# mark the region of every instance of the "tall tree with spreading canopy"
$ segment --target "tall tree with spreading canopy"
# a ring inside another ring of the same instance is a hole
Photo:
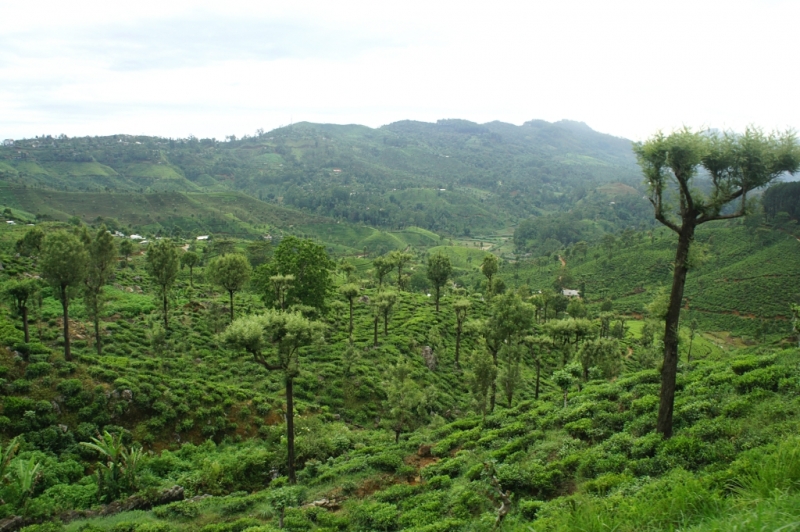
[[[310,320],[298,313],[291,313],[270,309],[263,314],[238,318],[223,332],[221,337],[224,342],[237,349],[242,349],[253,356],[253,361],[270,371],[278,371],[283,375],[285,387],[287,434],[287,466],[289,483],[296,484],[295,464],[293,405],[293,381],[299,374],[301,349],[323,341],[324,325]],[[265,353],[268,348],[272,353]]]
[[[187,251],[180,257],[180,263],[182,267],[188,267],[190,275],[190,286],[194,289],[193,282],[193,268],[197,266],[200,262],[200,258],[198,254],[192,251]]]
[[[290,236],[283,239],[276,248],[271,261],[257,268],[254,275],[254,282],[262,294],[266,303],[271,306],[279,306],[281,302],[276,299],[277,293],[271,277],[278,276],[294,276],[283,295],[283,305],[300,304],[320,309],[324,307],[326,298],[333,290],[333,281],[330,273],[335,269],[335,263],[331,261],[324,247],[311,240]]]
[[[499,369],[499,354],[502,347],[517,344],[525,334],[527,334],[532,324],[534,311],[532,306],[522,301],[520,297],[514,292],[509,292],[495,298],[490,309],[489,317],[483,322],[482,331],[486,347],[491,355],[495,368]],[[494,410],[496,399],[496,381],[491,384],[490,411]]]
[[[168,303],[170,292],[173,286],[177,276],[179,260],[177,251],[170,240],[164,239],[151,244],[146,253],[146,271],[151,277],[156,286],[158,295],[161,300],[164,325],[165,329],[168,329]]]
[[[445,285],[452,273],[452,266],[448,257],[442,253],[438,253],[429,257],[427,263],[427,277],[434,286],[435,296],[436,312],[439,313],[439,305],[441,290]]]
[[[489,253],[484,257],[480,266],[480,270],[487,279],[487,293],[490,297],[494,294],[492,281],[499,268],[499,263],[497,257],[493,254]]]
[[[405,265],[413,259],[413,255],[409,253],[398,251],[392,251],[389,255],[389,260],[396,266],[398,271],[397,282],[398,286],[398,290],[403,290],[403,278],[402,271]]]
[[[357,284],[348,283],[339,287],[339,292],[348,300],[349,306],[349,340],[351,344],[353,341],[353,311],[354,301],[361,290]]]
[[[528,335],[523,338],[523,343],[527,348],[536,370],[535,393],[534,399],[538,400],[540,393],[541,372],[542,366],[548,359],[553,347],[553,340],[547,336],[541,335]]]
[[[246,257],[241,254],[226,254],[212,260],[209,264],[206,270],[209,279],[215,284],[220,286],[228,292],[230,304],[230,313],[231,323],[234,319],[234,294],[242,289],[249,280],[252,272],[251,267]]]
[[[425,394],[418,384],[412,378],[412,366],[407,362],[401,361],[389,371],[389,378],[386,384],[389,425],[395,436],[395,443],[399,442],[399,437],[404,430],[414,430],[425,418],[425,407],[427,403]]]
[[[649,189],[649,199],[653,206],[656,220],[676,233],[678,237],[673,273],[673,279],[665,321],[664,356],[659,410],[656,430],[666,438],[671,437],[673,428],[673,413],[678,357],[678,331],[681,306],[689,263],[689,253],[696,229],[700,225],[712,221],[736,218],[746,214],[748,193],[769,183],[785,172],[795,173],[800,165],[800,148],[793,133],[774,133],[767,135],[757,128],[748,127],[743,134],[700,132],[683,129],[669,135],[658,133],[645,142],[637,144],[634,149]],[[702,169],[708,174],[710,189],[705,195],[694,185],[695,179]]]
[[[119,251],[123,256],[125,260],[126,264],[130,256],[134,250],[133,244],[129,239],[124,239],[121,243],[119,247]]]
[[[469,361],[470,370],[467,376],[467,382],[477,410],[482,416],[482,420],[485,422],[488,398],[490,390],[494,385],[497,375],[497,368],[490,354],[483,346],[479,346],[473,353]]]
[[[392,271],[395,266],[395,262],[387,256],[381,256],[373,260],[373,266],[374,274],[378,281],[379,285],[379,290],[381,289],[385,277]]]
[[[15,313],[22,318],[24,335],[24,339],[27,344],[30,340],[29,335],[28,312],[28,304],[35,296],[39,289],[39,283],[33,279],[23,279],[19,280],[13,280],[6,282],[3,288],[3,293],[4,297],[11,305]]]
[[[463,328],[464,322],[471,307],[471,302],[467,299],[462,298],[456,301],[453,305],[456,318],[456,333],[455,356],[455,366],[460,368],[460,363],[459,359],[460,355],[461,338],[463,333]]]
[[[34,227],[26,232],[24,236],[16,242],[15,249],[16,247],[17,252],[24,256],[31,256],[40,252],[42,243],[44,239],[44,233],[41,229]]]
[[[86,232],[84,240],[89,257],[84,284],[84,302],[88,315],[93,321],[95,336],[95,344],[98,355],[102,354],[102,339],[100,317],[105,302],[103,289],[113,271],[113,267],[117,254],[116,244],[113,237],[103,224],[94,236]]]
[[[79,287],[85,277],[85,272],[89,258],[86,249],[80,240],[72,234],[65,231],[57,231],[46,236],[42,245],[42,255],[40,263],[43,278],[54,287],[56,295],[62,303],[64,344],[64,356],[67,361],[72,361],[69,331],[69,303],[75,288]]]

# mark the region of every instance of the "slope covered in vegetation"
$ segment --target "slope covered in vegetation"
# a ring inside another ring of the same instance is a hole
[[[61,356],[61,306],[47,285],[30,307],[31,341],[24,343],[16,314],[2,317],[0,362],[5,380],[1,421],[7,478],[2,511],[47,521],[28,530],[178,531],[341,530],[684,530],[775,529],[798,522],[800,387],[799,356],[786,313],[793,296],[797,241],[767,227],[756,240],[745,227],[734,224],[697,236],[703,256],[690,276],[674,436],[666,441],[652,432],[658,403],[658,330],[652,326],[659,287],[668,275],[670,242],[659,235],[634,235],[630,242],[563,253],[562,260],[503,262],[491,292],[479,268],[487,254],[475,247],[444,246],[423,229],[390,234],[403,247],[413,244],[399,287],[394,266],[380,286],[371,271],[379,263],[363,258],[344,260],[332,275],[335,286],[355,285],[353,338],[348,334],[348,299],[329,292],[324,310],[300,309],[326,326],[324,344],[303,349],[294,386],[296,486],[286,483],[285,380],[223,343],[219,335],[230,324],[228,294],[213,284],[208,264],[222,252],[252,252],[249,241],[175,242],[176,249],[199,253],[200,265],[180,271],[170,299],[170,329],[163,328],[156,288],[145,271],[146,256],[137,250],[119,262],[105,291],[102,355],[97,353],[86,307],[74,303],[71,313],[73,362]],[[40,273],[41,256],[16,243],[33,229],[20,225],[0,228],[4,284]],[[482,415],[489,398],[480,391],[480,360],[498,338],[511,309],[517,309],[520,329],[511,329],[498,354],[496,407]],[[177,484],[185,500],[103,517],[74,514],[137,493],[141,500],[154,500]],[[425,265],[427,255],[448,255],[454,268],[437,314]],[[714,320],[751,309],[725,283],[741,285],[757,315],[778,324],[760,336],[738,322]],[[567,274],[586,285],[586,306],[555,296],[546,308],[541,295]],[[263,312],[262,290],[258,282],[235,295],[237,317]],[[121,477],[111,477],[97,448],[120,450]],[[468,303],[460,344],[460,368],[455,365],[456,307]],[[719,332],[734,330],[753,345],[722,341]],[[348,226],[335,226],[326,238],[351,238]],[[396,295],[384,322],[382,302],[388,292]],[[596,357],[587,345],[612,346]],[[46,235],[67,226],[41,224]],[[694,317],[701,321],[698,331],[688,329]]]

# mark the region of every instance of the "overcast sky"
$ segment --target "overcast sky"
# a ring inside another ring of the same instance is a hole
[[[461,118],[479,122],[497,120],[518,124],[533,119],[582,121],[597,130],[640,141],[660,128],[667,130],[683,125],[741,130],[747,124],[783,129],[800,126],[800,107],[797,103],[797,24],[800,19],[800,2],[789,0],[555,1],[349,1],[173,2],[167,1],[103,2],[11,2],[0,0],[0,138],[19,138],[45,134],[77,136],[123,133],[181,137],[217,137],[248,134],[300,121],[362,124],[374,127],[405,119],[432,121],[443,118]]]

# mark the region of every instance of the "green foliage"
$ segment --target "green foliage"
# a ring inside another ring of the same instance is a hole
[[[122,495],[135,491],[138,487],[139,468],[144,455],[143,449],[139,446],[129,447],[122,442],[122,433],[114,434],[104,431],[103,435],[97,438],[91,437],[91,443],[81,442],[82,446],[99,453],[101,459],[97,464],[96,474],[100,493],[104,500],[113,501]]]
[[[435,255],[429,256],[427,262],[427,269],[426,274],[428,279],[434,285],[435,295],[436,311],[439,311],[440,292],[452,274],[452,267],[448,257],[441,253]]]
[[[156,287],[160,298],[162,302],[162,309],[165,329],[169,327],[168,318],[168,303],[169,295],[177,277],[179,261],[177,251],[171,240],[166,239],[150,244],[146,254],[146,270]]]
[[[328,256],[324,247],[310,240],[287,237],[279,243],[270,262],[257,268],[255,274],[255,283],[267,304],[281,307],[281,301],[273,286],[272,277],[277,276],[293,276],[292,281],[285,294],[286,306],[297,303],[320,309],[325,306],[325,299],[333,288],[331,273],[335,266]]]

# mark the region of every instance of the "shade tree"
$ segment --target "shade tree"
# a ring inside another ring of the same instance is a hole
[[[491,354],[481,345],[474,350],[469,360],[469,370],[466,377],[467,383],[477,412],[481,414],[483,422],[485,421],[488,405],[490,391],[493,387],[495,383],[497,375],[497,369]]]
[[[485,255],[480,266],[481,273],[487,278],[487,293],[490,297],[494,294],[493,279],[494,275],[498,272],[499,264],[498,258],[493,254],[490,253]]]
[[[63,230],[46,235],[42,245],[42,254],[40,265],[44,279],[53,286],[56,297],[61,301],[62,306],[64,349],[64,356],[67,361],[72,361],[69,327],[69,304],[71,299],[84,280],[89,256],[82,242],[74,235]]]
[[[395,443],[397,443],[403,431],[412,431],[423,422],[427,414],[425,408],[427,404],[426,395],[423,390],[412,378],[412,367],[408,362],[400,361],[391,368],[388,374],[388,378],[385,384],[386,388],[388,412],[387,411],[388,423],[395,436]]]
[[[190,276],[190,285],[193,289],[193,268],[199,265],[200,261],[200,258],[198,254],[192,251],[187,251],[181,255],[180,261],[181,267],[188,267]]]
[[[221,287],[228,292],[230,305],[230,315],[231,323],[234,319],[234,294],[243,289],[249,280],[252,272],[250,264],[244,255],[235,253],[223,255],[211,260],[206,269],[206,273],[207,277],[212,283]]]
[[[453,307],[456,319],[456,333],[455,356],[455,364],[456,368],[460,367],[460,351],[462,334],[463,334],[464,323],[471,307],[471,303],[468,299],[462,298],[454,302]]]
[[[285,387],[287,435],[287,467],[289,483],[296,483],[295,465],[294,428],[294,399],[293,386],[295,378],[300,375],[300,356],[304,347],[323,342],[324,325],[306,318],[299,313],[293,313],[270,309],[263,314],[241,317],[233,321],[221,336],[222,341],[235,349],[244,350],[252,356],[253,361],[269,371],[279,372],[283,378]]]
[[[403,290],[403,269],[407,263],[413,259],[413,254],[396,250],[390,253],[388,257],[397,269],[398,272],[397,277],[398,290]]]
[[[353,314],[354,300],[358,296],[360,289],[358,285],[351,283],[339,286],[339,293],[348,300],[349,306],[349,340],[352,344],[353,338]]]
[[[394,268],[397,264],[388,256],[380,256],[373,260],[373,272],[375,277],[378,281],[378,288],[381,289],[385,278]]]
[[[98,354],[102,354],[102,339],[100,317],[105,303],[104,288],[113,272],[113,268],[117,255],[117,247],[114,238],[103,224],[93,236],[85,230],[84,241],[88,255],[88,260],[84,282],[84,304],[88,315],[93,323],[95,335],[95,345]]]
[[[15,279],[6,282],[3,287],[3,298],[10,304],[16,315],[20,317],[22,321],[25,343],[30,342],[28,317],[29,305],[34,299],[39,290],[39,283],[34,279]]]
[[[672,434],[674,402],[678,360],[678,330],[685,283],[690,263],[690,250],[697,227],[708,222],[731,219],[743,216],[747,213],[749,193],[770,183],[784,173],[795,173],[800,167],[800,150],[794,132],[765,134],[759,129],[749,126],[744,133],[695,132],[685,128],[668,135],[660,132],[644,142],[636,144],[634,149],[648,189],[648,198],[653,206],[655,219],[677,235],[672,284],[665,320],[664,355],[659,409],[656,431],[668,439]],[[700,172],[707,174],[709,183],[708,191],[704,192],[694,184]]]
[[[331,261],[324,247],[311,240],[290,236],[283,239],[276,247],[271,261],[255,269],[254,282],[268,306],[286,308],[294,304],[299,304],[320,309],[324,308],[326,298],[334,289],[331,273],[335,268],[335,263]],[[284,285],[285,291],[277,290],[274,278],[280,276],[285,279],[292,275],[293,281]]]
[[[169,329],[168,309],[170,293],[177,277],[179,261],[177,250],[171,241],[167,239],[163,239],[151,244],[148,248],[146,255],[146,271],[151,278],[156,288],[157,296],[161,303],[164,325],[165,329]]]
[[[439,313],[439,305],[441,290],[445,285],[452,274],[452,266],[449,258],[440,252],[428,257],[426,274],[431,283],[434,287],[435,293],[435,298],[436,312]]]

